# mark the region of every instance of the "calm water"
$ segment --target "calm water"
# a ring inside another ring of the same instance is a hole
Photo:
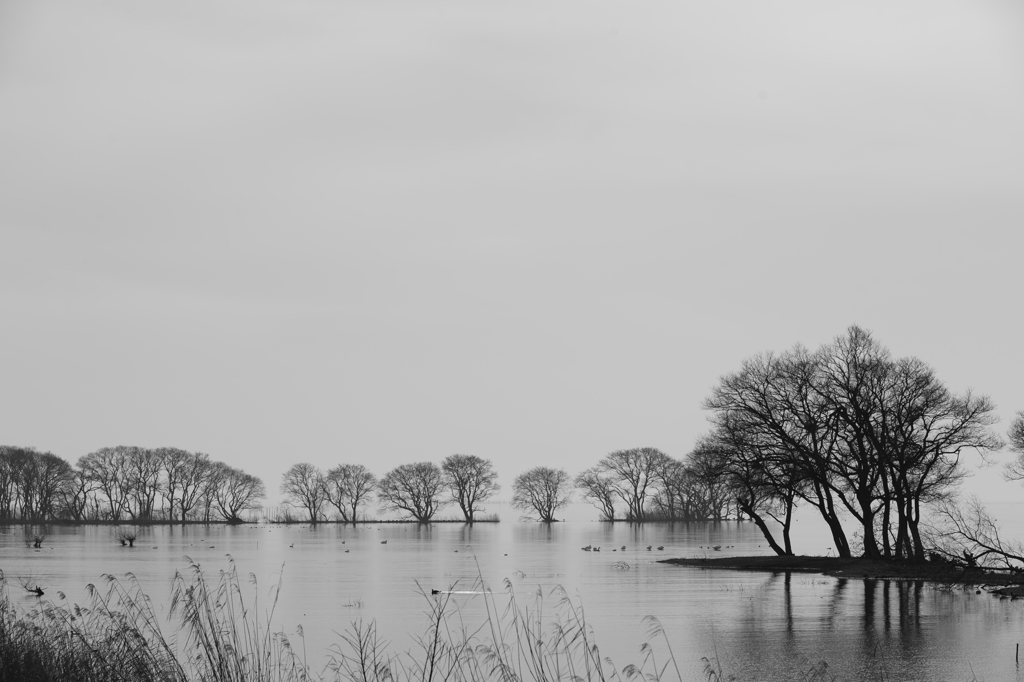
[[[713,555],[768,553],[753,524],[611,525],[572,519],[593,517],[584,507],[575,509],[567,522],[550,526],[514,521],[468,527],[459,524],[334,526],[157,527],[143,530],[134,548],[122,548],[111,540],[109,528],[49,528],[42,551],[25,548],[21,527],[0,528],[0,567],[17,589],[16,576],[32,576],[52,594],[61,589],[74,601],[85,602],[85,584],[99,582],[102,573],[134,573],[163,615],[174,571],[186,568],[186,554],[212,573],[227,566],[226,554],[233,557],[241,574],[255,573],[261,598],[284,572],[276,625],[292,634],[301,623],[311,666],[318,670],[350,621],[376,619],[380,633],[400,652],[415,646],[412,637],[424,631],[428,604],[417,589],[470,589],[479,576],[496,592],[499,605],[507,603],[503,582],[507,577],[522,604],[532,604],[538,589],[545,597],[545,610],[553,611],[558,586],[582,604],[603,653],[619,666],[640,661],[639,646],[646,640],[642,617],[653,614],[662,622],[685,677],[703,680],[701,657],[717,653],[726,672],[742,680],[789,679],[793,670],[824,659],[840,679],[880,679],[905,680],[1024,680],[1014,660],[1014,645],[1024,639],[1024,604],[968,591],[944,591],[921,583],[836,579],[810,574],[767,574],[680,568],[656,563],[662,557],[703,555],[712,544],[731,546]],[[826,553],[827,539],[807,523],[800,551]],[[462,595],[468,620],[483,613],[480,598]],[[11,591],[29,607],[36,598]],[[580,551],[588,543],[602,548],[601,553]],[[516,518],[508,509],[497,509],[502,518]],[[649,544],[666,550],[645,550]]]

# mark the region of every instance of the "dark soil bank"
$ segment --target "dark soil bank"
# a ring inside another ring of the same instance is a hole
[[[681,566],[712,569],[745,570],[767,572],[812,572],[837,577],[883,579],[922,580],[940,583],[990,587],[990,592],[1014,598],[1024,597],[1024,575],[995,572],[980,568],[970,568],[947,564],[929,562],[918,564],[864,559],[811,556],[748,556],[750,557],[681,558],[667,559],[659,562]]]

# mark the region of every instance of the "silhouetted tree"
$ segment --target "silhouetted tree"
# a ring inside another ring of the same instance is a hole
[[[290,467],[283,476],[280,492],[286,495],[287,501],[297,507],[305,509],[311,523],[316,523],[321,517],[322,508],[327,499],[327,492],[324,474],[320,469],[309,463],[297,463]]]
[[[578,474],[574,481],[575,486],[581,490],[583,499],[592,504],[600,511],[604,519],[610,521],[615,520],[615,501],[616,495],[614,483],[610,476],[604,475],[597,467],[592,467]]]
[[[128,511],[135,519],[148,520],[152,519],[157,498],[164,487],[163,482],[163,461],[158,451],[139,448],[131,448],[126,451],[127,492],[134,505],[128,505]]]
[[[441,465],[445,484],[454,500],[462,511],[467,522],[472,523],[476,512],[481,510],[479,504],[490,497],[499,490],[500,486],[496,482],[497,474],[493,469],[491,461],[472,455],[454,454],[444,459]]]
[[[671,459],[656,448],[644,447],[613,452],[602,459],[597,466],[597,471],[609,477],[614,486],[614,492],[627,505],[627,519],[642,522],[646,514],[646,500],[656,487],[659,473]]]
[[[78,468],[88,480],[95,491],[104,497],[107,505],[107,515],[111,520],[119,521],[126,512],[128,504],[127,483],[127,460],[125,454],[128,448],[120,447],[105,447],[81,457],[78,462]]]
[[[242,512],[259,509],[261,506],[259,502],[266,497],[265,485],[259,478],[217,461],[208,471],[209,488],[208,493],[211,497],[213,506],[217,509],[224,520],[230,523],[238,523],[243,521]]]
[[[1009,540],[1003,538],[995,519],[991,517],[977,497],[971,496],[964,500],[949,498],[939,503],[937,524],[931,529],[935,543],[934,552],[951,562],[994,569],[1018,572],[1024,567],[1024,545],[1018,540]]]
[[[431,462],[422,462],[402,465],[388,472],[378,483],[378,498],[383,509],[394,511],[406,512],[419,522],[428,522],[444,504],[441,499],[441,494],[444,489],[443,473],[437,465]]]
[[[572,481],[566,470],[543,467],[536,467],[517,476],[513,483],[512,506],[518,509],[535,512],[541,522],[549,523],[555,521],[554,512],[569,503],[572,493]]]
[[[969,393],[956,397],[938,381],[931,369],[915,357],[896,360],[865,331],[855,326],[814,354],[799,346],[781,355],[764,354],[744,362],[740,372],[723,377],[704,406],[712,411],[718,438],[729,443],[729,452],[739,460],[731,472],[744,475],[763,493],[762,501],[785,500],[786,490],[814,506],[830,528],[838,555],[851,556],[850,544],[840,518],[845,510],[861,525],[865,554],[870,557],[891,556],[924,560],[925,552],[919,529],[922,503],[939,499],[961,478],[960,453],[999,448],[999,440],[991,431],[994,409],[989,399]],[[881,527],[883,544],[880,548],[876,535]]]
[[[1018,454],[1015,460],[1006,465],[1004,472],[1005,477],[1009,480],[1016,481],[1024,481],[1024,410],[1017,413],[1012,423],[1008,432],[1008,437],[1010,448]]]
[[[326,500],[337,509],[343,521],[356,523],[358,508],[366,503],[369,499],[377,485],[377,481],[374,475],[363,465],[350,464],[342,464],[329,470],[325,477]]]

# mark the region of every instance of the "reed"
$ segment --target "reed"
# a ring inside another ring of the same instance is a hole
[[[255,576],[248,575],[248,590],[229,557],[228,567],[212,579],[193,561],[173,579],[169,619],[175,632],[166,638],[146,596],[130,573],[124,581],[105,575],[105,591],[89,585],[90,607],[71,605],[60,592],[56,601],[40,600],[29,610],[16,609],[0,572],[0,682],[58,680],[137,682],[470,682],[683,682],[668,635],[654,617],[644,619],[648,640],[641,648],[641,663],[619,667],[602,655],[581,606],[558,588],[546,596],[537,590],[523,600],[507,578],[499,594],[490,591],[479,577],[470,588],[473,600],[482,600],[483,612],[458,602],[451,593],[420,590],[425,606],[426,624],[413,649],[395,654],[378,635],[375,622],[356,620],[340,637],[324,669],[311,673],[305,657],[273,623],[281,580],[269,592],[269,603],[261,604]],[[710,681],[733,679],[724,674],[716,653],[714,660],[705,659],[704,677]],[[795,680],[827,680],[824,663]]]

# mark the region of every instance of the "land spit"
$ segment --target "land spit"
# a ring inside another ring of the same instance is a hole
[[[968,567],[947,563],[934,562],[914,563],[866,559],[813,556],[747,556],[743,557],[707,557],[663,559],[658,562],[673,565],[709,569],[739,570],[765,572],[798,572],[819,573],[833,577],[868,579],[921,580],[951,586],[959,585],[985,588],[990,593],[1014,599],[1024,597],[1024,573],[1010,573],[977,567]]]

